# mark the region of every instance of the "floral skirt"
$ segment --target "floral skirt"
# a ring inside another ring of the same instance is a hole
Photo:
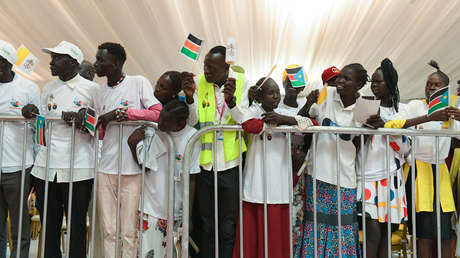
[[[339,251],[339,241],[337,219],[337,186],[323,182],[317,180],[317,186],[316,190],[317,194],[317,251],[318,257],[338,257]],[[341,231],[341,249],[342,257],[360,257],[358,226],[356,214],[356,189],[345,188],[341,187],[340,191],[341,197],[341,214],[342,220]],[[313,188],[311,176],[308,176],[306,187],[306,203],[304,219],[300,234],[302,237],[298,238],[295,247],[295,257],[299,258],[314,257],[314,236],[313,213]]]
[[[142,226],[142,258],[146,258],[161,257],[161,258],[166,257],[167,252],[166,248],[167,244],[167,220],[159,219],[145,214]]]

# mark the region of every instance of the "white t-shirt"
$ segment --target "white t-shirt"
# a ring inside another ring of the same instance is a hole
[[[390,175],[394,175],[397,170],[396,158],[398,161],[401,168],[404,160],[404,155],[407,154],[410,148],[407,137],[395,136],[390,136],[390,143],[387,142],[387,137],[383,135],[372,135],[371,137],[364,146],[364,152],[365,161],[363,170],[365,174],[365,181],[376,181],[385,179],[387,175],[386,150],[388,145],[390,153]],[[380,116],[384,122],[391,120],[396,113],[395,109],[392,107],[384,107],[380,106]],[[358,164],[361,165],[361,153],[358,154]],[[360,170],[359,166],[357,167],[358,174],[358,179],[360,179]],[[395,150],[390,146],[394,146]],[[401,104],[400,109],[403,107]]]
[[[154,96],[152,87],[149,81],[143,76],[126,76],[124,80],[119,85],[112,87],[105,84],[96,96],[95,101],[96,110],[99,116],[118,108],[125,107],[135,109],[147,109],[152,106],[160,103]],[[108,174],[118,174],[118,154],[120,150],[119,143],[119,126],[117,122],[111,122],[106,128],[102,147],[99,171]],[[141,173],[141,170],[132,157],[127,141],[132,132],[135,130],[136,126],[123,125],[123,134],[121,148],[123,161],[121,171],[121,175],[132,175]]]
[[[17,74],[16,73],[12,81],[7,83],[0,83],[0,114],[6,116],[22,116],[21,109],[28,104],[33,104],[38,107],[40,106],[40,90],[38,86],[32,82],[24,78]],[[3,171],[9,167],[22,167],[23,148],[24,126],[24,122],[5,122],[4,127],[2,144],[3,142],[1,166]],[[33,165],[34,159],[33,151],[34,143],[34,133],[33,126],[29,123],[28,127],[25,166],[26,168]],[[12,169],[16,171],[18,169]]]
[[[144,213],[148,214],[154,217],[162,219],[168,219],[168,179],[170,171],[168,171],[168,151],[168,146],[164,138],[166,133],[158,131],[152,134],[151,145],[148,149],[146,167],[152,169],[145,174],[144,199]],[[182,168],[182,158],[184,155],[185,148],[188,141],[197,130],[187,125],[185,128],[177,132],[170,132],[175,145],[176,167],[176,176]],[[175,219],[181,219],[182,213],[183,181],[176,182],[175,189]],[[199,140],[195,145],[190,156],[191,166],[190,174],[195,174],[200,172],[199,162],[200,148],[200,144]],[[138,157],[143,156],[144,140],[138,144],[137,149]],[[146,130],[154,130],[150,128]]]
[[[69,112],[70,111],[77,112],[82,108],[89,106],[94,107],[93,97],[97,92],[99,88],[97,84],[84,78],[77,74],[75,77],[65,82],[58,79],[46,84],[43,89],[41,96],[40,114],[46,117],[61,117],[63,111]],[[51,148],[49,180],[53,180],[56,174],[58,182],[68,182],[70,178],[69,170],[61,170],[63,173],[57,173],[58,169],[70,169],[71,137],[71,127],[63,123],[54,123],[52,129],[51,144],[47,138],[47,145]],[[85,170],[74,171],[74,181],[86,180],[93,177],[94,161],[94,138],[88,133],[83,133],[76,129],[75,147],[74,168]],[[44,168],[46,164],[46,147],[41,147],[35,162],[37,168],[32,171],[33,175],[44,180],[45,176]]]
[[[276,133],[272,132],[270,141],[267,132],[266,149],[266,163],[267,195],[267,203],[272,204],[282,204],[289,203],[289,174],[288,161],[291,157],[290,147],[287,140],[286,133]],[[263,170],[263,164],[264,160],[263,151],[263,141],[262,134],[257,135],[253,134],[248,134],[248,148],[246,162],[244,169],[243,184],[243,200],[255,203],[264,203]],[[266,113],[263,108],[256,104],[252,104],[247,111],[246,120],[253,118],[261,119],[263,113]],[[275,109],[274,112],[284,115],[290,115],[280,109]]]
[[[316,117],[310,111],[310,115],[318,121],[319,125],[343,127],[361,127],[361,124],[353,120],[353,112],[355,104],[349,106],[345,108],[335,87],[327,87],[327,96],[324,102],[315,111]],[[337,185],[337,171],[336,134],[317,133],[316,156],[316,179],[330,184]],[[340,186],[348,188],[356,188],[356,172],[355,168],[356,160],[356,148],[352,141],[355,135],[339,134],[340,174]],[[313,174],[313,162],[312,151],[314,151],[312,145],[306,157],[308,173],[311,175]]]
[[[436,163],[436,141],[434,136],[417,136],[415,146],[415,159],[421,161],[433,164],[440,164],[444,163],[449,153],[451,138],[449,137],[439,137],[439,156],[440,160]],[[393,119],[410,119],[418,117],[427,115],[428,111],[428,105],[424,101],[418,100],[414,100],[410,102],[395,115]],[[433,121],[425,123],[410,128],[410,129],[427,130],[442,130],[442,122],[438,121]],[[460,129],[460,124],[458,121],[452,120],[454,130]]]

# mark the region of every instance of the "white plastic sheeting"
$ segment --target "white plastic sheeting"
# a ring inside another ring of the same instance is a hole
[[[244,67],[249,78],[254,81],[266,74],[275,63],[279,65],[273,76],[280,83],[282,70],[285,65],[293,63],[305,66],[311,86],[318,87],[321,83],[320,77],[322,70],[332,65],[340,67],[351,62],[361,62],[371,75],[383,58],[390,57],[399,71],[402,98],[423,97],[426,76],[433,71],[426,63],[432,58],[440,63],[441,69],[451,77],[451,85],[460,79],[460,1],[454,0],[246,0],[82,0],[27,0],[19,1],[1,0],[0,17],[0,38],[9,41],[15,45],[25,44],[41,61],[30,77],[41,85],[51,78],[48,65],[50,58],[39,50],[44,47],[55,46],[60,40],[67,40],[80,46],[87,60],[93,61],[98,44],[107,41],[121,42],[129,53],[125,71],[131,74],[144,74],[154,83],[161,74],[168,70],[192,70],[193,63],[179,54],[180,48],[189,32],[205,40],[204,53],[217,44],[225,44],[227,37],[234,37],[239,45],[237,63]],[[203,54],[195,68],[195,74],[202,69]]]

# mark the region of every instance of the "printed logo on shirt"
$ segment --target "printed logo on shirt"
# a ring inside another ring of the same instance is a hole
[[[176,160],[181,161],[182,159],[182,155],[181,154],[177,154],[176,156]]]
[[[129,103],[128,100],[124,99],[122,99],[120,103],[122,106],[127,107]]]
[[[84,103],[80,100],[76,99],[73,100],[74,108],[80,108],[83,104]]]
[[[23,105],[19,101],[12,99],[11,98],[10,105],[10,109],[21,109]]]

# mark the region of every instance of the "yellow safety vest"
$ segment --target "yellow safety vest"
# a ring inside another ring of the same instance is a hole
[[[215,125],[215,117],[216,107],[214,91],[214,84],[207,82],[203,73],[199,78],[197,94],[198,96],[198,112],[200,128]],[[239,155],[239,143],[237,133],[236,131],[224,131],[223,136],[223,141],[225,161],[228,162],[236,159]],[[200,157],[200,165],[205,165],[211,163],[213,160],[212,146],[214,138],[214,132],[209,132],[201,135],[201,141],[202,143]],[[239,105],[241,101],[242,91],[242,87],[244,80],[244,74],[234,72],[237,78],[235,94],[237,105]],[[235,124],[235,123],[230,115],[224,124]],[[246,152],[246,147],[243,137],[242,140],[242,151]]]

